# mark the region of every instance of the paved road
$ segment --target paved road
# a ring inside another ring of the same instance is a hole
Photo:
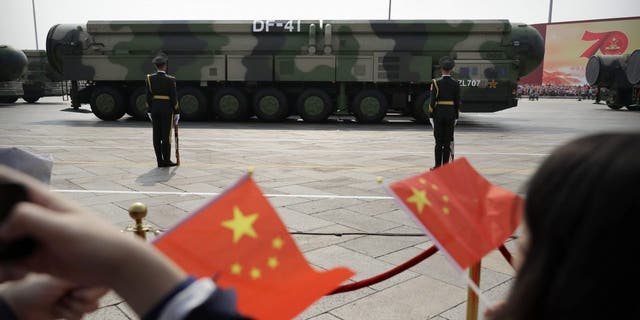
[[[324,124],[308,124],[293,120],[276,124],[255,122],[241,123],[202,122],[181,124],[180,137],[182,167],[155,169],[150,124],[125,118],[115,122],[102,122],[84,108],[76,112],[58,98],[46,98],[37,104],[0,105],[0,147],[18,147],[42,154],[51,154],[55,160],[50,188],[76,200],[121,229],[131,223],[127,209],[133,202],[140,201],[150,206],[147,223],[164,230],[234,183],[252,166],[256,168],[254,177],[283,219],[290,231],[340,233],[421,233],[420,229],[399,208],[375,179],[380,176],[388,183],[420,173],[433,165],[433,137],[427,128],[400,116],[378,125],[359,125],[348,118],[336,119]],[[456,131],[456,157],[465,157],[490,181],[512,191],[522,193],[527,179],[553,148],[576,137],[605,130],[637,130],[640,126],[640,112],[616,111],[589,101],[561,100],[541,100],[536,102],[521,101],[519,107],[492,114],[463,114]],[[323,298],[300,315],[298,319],[465,319],[465,282],[439,253],[407,271],[383,282],[361,290]],[[309,261],[317,268],[348,267],[357,272],[351,281],[368,278],[398,265],[429,247],[433,243],[425,236],[384,237],[359,235],[341,236],[296,235],[295,240]],[[514,270],[494,251],[483,260],[481,287],[488,300],[494,301],[504,296],[512,281]],[[86,319],[137,319],[120,297],[111,294],[102,300],[103,307]],[[506,246],[512,249],[516,246],[511,240]]]

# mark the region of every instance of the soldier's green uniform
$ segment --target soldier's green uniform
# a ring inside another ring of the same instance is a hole
[[[152,61],[158,69],[157,73],[147,75],[146,78],[147,91],[146,96],[146,101],[153,128],[153,143],[157,161],[158,167],[167,167],[174,166],[177,164],[170,161],[171,149],[171,145],[170,141],[171,133],[174,124],[179,118],[179,107],[177,99],[176,79],[166,73],[165,69],[168,60],[167,56],[163,54],[159,54]]]
[[[449,72],[452,70],[455,64],[452,58],[445,56],[439,62],[443,76],[432,81],[430,95],[429,112],[433,119],[435,143],[435,167],[448,163],[451,156],[451,145],[454,139],[454,127],[459,115],[459,109],[461,104],[460,97],[460,86],[457,80],[450,76]]]

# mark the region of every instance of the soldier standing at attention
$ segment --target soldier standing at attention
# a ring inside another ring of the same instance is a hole
[[[179,120],[179,107],[177,99],[176,81],[174,77],[167,75],[167,68],[168,58],[165,53],[159,53],[151,62],[156,66],[157,72],[146,76],[147,91],[146,96],[147,111],[152,122],[153,132],[153,145],[157,160],[158,167],[170,167],[177,165],[170,160],[171,150],[170,138],[173,125],[177,125]]]
[[[458,81],[453,78],[450,73],[455,65],[454,61],[451,57],[445,56],[439,60],[440,69],[442,76],[437,79],[433,79],[430,90],[429,116],[433,118],[433,125],[435,141],[435,165],[434,169],[449,161],[451,154],[451,144],[454,139],[454,127],[459,116],[460,98],[460,87]]]

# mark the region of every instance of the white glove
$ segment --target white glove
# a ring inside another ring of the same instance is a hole
[[[434,124],[432,118],[428,117],[428,120],[432,128],[433,126],[434,128]]]
[[[454,122],[454,126],[457,126],[458,119],[455,119]]]
[[[174,114],[173,118],[174,122],[174,125],[178,125],[180,117],[180,115],[178,114]]]
[[[149,120],[152,121],[152,118],[151,113],[147,113]]]

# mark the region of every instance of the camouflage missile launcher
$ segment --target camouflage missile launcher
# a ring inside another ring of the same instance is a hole
[[[598,55],[590,57],[587,63],[585,71],[585,75],[587,82],[590,86],[596,86],[607,90],[601,97],[611,109],[619,109],[626,106],[629,110],[639,110],[637,92],[640,85],[640,50],[635,50],[632,54],[616,55]]]
[[[23,90],[21,82],[17,81],[25,72],[27,64],[27,58],[23,52],[6,45],[0,45],[0,103],[14,103],[23,94]]]
[[[632,52],[627,61],[627,65],[626,70],[627,79],[630,83],[634,85],[632,100],[633,104],[626,107],[630,110],[640,111],[640,49],[637,49]]]
[[[7,75],[12,68],[17,70],[22,64],[20,71],[10,71],[14,74],[20,74],[12,79],[14,81],[4,81],[0,82],[0,102],[7,103],[14,103],[21,97],[26,101],[30,103],[36,102],[40,97],[51,96],[62,96],[66,94],[65,84],[62,80],[61,75],[51,68],[49,64],[44,50],[24,50],[22,51],[13,49],[12,53],[16,58],[6,63],[11,67],[5,70],[2,66],[3,76]],[[0,65],[5,66],[4,59]],[[2,54],[2,48],[0,48],[0,57]]]
[[[24,93],[22,98],[29,103],[36,103],[41,97],[54,96],[63,96],[66,92],[65,88],[67,87],[62,80],[62,76],[49,65],[45,50],[23,50],[28,59],[27,71],[22,79],[22,84]]]
[[[115,120],[127,113],[137,118],[144,118],[144,75],[155,71],[150,60],[160,49],[169,55],[169,72],[177,77],[182,120],[199,120],[216,117],[221,120],[242,121],[253,115],[264,121],[279,121],[291,115],[298,115],[306,121],[319,122],[334,114],[350,114],[363,123],[380,122],[390,111],[414,116],[417,121],[426,121],[425,104],[431,79],[439,76],[437,61],[444,55],[455,57],[454,75],[462,86],[463,112],[492,112],[516,106],[517,80],[535,69],[543,60],[544,46],[542,36],[532,27],[503,20],[457,21],[432,20],[372,21],[338,21],[258,20],[253,21],[90,21],[85,25],[56,25],[50,29],[47,38],[47,55],[52,66],[63,75],[63,79],[87,83],[85,88],[72,92],[72,99],[78,103],[89,103],[94,114],[104,120]]]

